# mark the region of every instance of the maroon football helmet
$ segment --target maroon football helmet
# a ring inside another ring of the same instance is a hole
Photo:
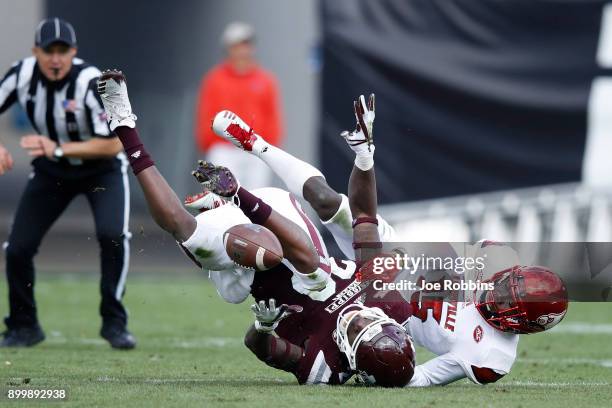
[[[540,332],[551,328],[560,322],[565,315],[568,307],[568,294],[563,281],[553,272],[543,267],[535,266],[521,266],[517,265],[497,273],[484,282],[494,282],[494,290],[478,292],[475,303],[476,308],[489,324],[502,331],[520,334],[527,334]]]
[[[366,307],[360,304],[354,304],[345,308],[339,313],[335,338],[339,348],[346,355],[351,369],[359,374],[364,382],[385,387],[401,387],[407,385],[414,373],[415,359],[415,352],[411,337],[407,333],[405,329],[394,320],[387,316],[381,309]]]

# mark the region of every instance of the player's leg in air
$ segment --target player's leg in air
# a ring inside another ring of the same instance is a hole
[[[215,166],[211,163],[200,161],[198,167],[193,173],[197,181],[201,183],[205,192],[210,191],[221,198],[237,204],[242,211],[252,223],[264,226],[273,232],[279,239],[283,248],[284,257],[293,265],[292,272],[300,277],[303,285],[307,291],[320,291],[326,287],[329,280],[329,274],[323,270],[319,268],[319,255],[311,240],[302,228],[275,210],[263,200],[242,187],[230,170],[223,167]]]
[[[225,213],[215,217],[211,216],[206,219],[212,219],[221,224],[208,223],[200,225],[200,217],[196,218],[185,209],[175,193],[157,169],[152,158],[145,148],[136,129],[136,116],[132,113],[124,74],[116,70],[104,72],[98,82],[98,88],[108,119],[111,130],[116,132],[127,154],[132,168],[144,193],[150,212],[158,225],[173,236],[180,243],[185,243],[195,237],[205,244],[214,240],[217,244],[223,241],[223,233],[231,226],[248,222],[247,217],[237,216],[232,211],[233,207],[239,214],[241,212],[232,205],[219,207]],[[308,281],[312,282],[313,290],[319,290],[325,286],[326,280],[317,276],[313,278],[311,274],[318,271],[319,258],[310,241],[302,229],[276,212],[268,205],[239,186],[228,169],[203,163],[198,169],[197,179],[206,183],[211,190],[220,195],[231,195],[238,192],[245,213],[251,220],[267,227],[275,233],[282,245],[285,256]],[[220,259],[229,260],[222,245],[217,245],[216,252],[224,252],[213,256],[202,256],[206,249],[200,251],[194,250],[193,256],[207,269],[216,270],[226,269],[224,265],[213,265]],[[195,235],[206,236],[215,236],[200,239]],[[207,260],[214,263],[204,265]]]
[[[316,212],[323,224],[329,229],[340,248],[348,259],[353,257],[352,240],[352,218],[348,198],[343,194],[339,194],[328,185],[323,175],[318,169],[275,146],[268,144],[262,135],[255,134],[253,129],[235,114],[229,111],[222,111],[217,114],[213,122],[213,129],[216,134],[229,140],[237,147],[257,156],[267,164],[286,185],[293,194],[306,200]],[[367,163],[371,156],[370,152],[364,151],[360,142],[347,140],[357,155],[356,161]],[[394,237],[393,228],[379,216],[379,232],[383,241],[393,241]],[[346,132],[343,136],[355,134]]]

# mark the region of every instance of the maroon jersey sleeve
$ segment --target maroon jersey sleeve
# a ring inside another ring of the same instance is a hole
[[[351,376],[348,363],[333,339],[331,333],[317,333],[307,339],[305,346],[303,358],[300,361],[294,373],[297,379],[300,384],[341,384],[347,381]]]
[[[288,305],[298,305],[303,307],[303,312],[294,314],[287,318],[281,321],[276,331],[279,336],[298,346],[303,347],[304,340],[312,330],[310,326],[306,323],[312,315],[316,313],[319,309],[316,301],[305,295],[298,293],[293,287],[291,279],[293,273],[285,266],[281,264],[276,267],[266,271],[261,271],[255,272],[254,280],[251,286],[251,293],[257,302],[262,300],[267,302],[270,298],[274,298],[277,305],[287,304]]]
[[[393,319],[400,324],[402,324],[407,321],[409,317],[413,315],[413,309],[410,303],[403,298],[400,292],[394,290],[384,293],[384,296],[377,296],[378,291],[371,290],[366,292],[366,296],[364,302],[365,305],[369,307],[379,307],[385,314]]]

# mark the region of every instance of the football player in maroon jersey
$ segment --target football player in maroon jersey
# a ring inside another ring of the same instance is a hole
[[[312,298],[312,293],[328,287],[329,276],[319,280],[319,255],[302,229],[276,212],[262,200],[240,187],[228,169],[201,162],[194,175],[206,188],[221,197],[230,198],[237,197],[242,209],[252,222],[264,225],[274,232],[282,243],[284,253],[296,269],[304,269],[304,281],[323,282],[323,287],[312,286],[304,293],[289,294],[296,287],[291,281],[296,272],[281,268],[275,274],[268,272],[263,277],[272,277],[276,282],[271,288],[285,288],[280,298],[289,295],[292,302],[301,296],[304,304],[318,304],[305,308],[304,318],[312,313],[312,319],[300,319],[304,327],[287,336],[301,347],[311,346],[306,354],[309,358],[296,362],[289,360],[278,366],[293,369],[301,382],[307,382],[310,376],[314,382],[340,383],[349,377],[327,375],[324,366],[328,345],[333,355],[329,358],[341,371],[348,359],[347,376],[356,370],[370,381],[381,385],[392,386],[406,385],[412,375],[414,363],[414,351],[410,338],[396,321],[386,316],[382,310],[355,304],[351,309],[338,307],[350,300],[354,303],[360,291],[354,290],[355,282],[349,283],[325,304]],[[179,241],[185,243],[198,233],[198,220],[183,209],[175,194],[158,171],[135,130],[136,117],[132,114],[124,75],[117,71],[105,71],[99,80],[98,87],[112,130],[116,131],[130,159],[130,163],[145,194],[149,208],[156,222]],[[368,168],[356,168],[349,183],[349,199],[355,219],[354,229],[357,258],[363,258],[380,247],[376,223],[376,192],[372,156],[363,161]],[[374,115],[373,96],[367,109],[363,97],[355,105],[359,128],[348,137],[361,137],[368,150],[373,153],[371,130]],[[260,282],[255,278],[251,287],[256,300],[258,291],[264,291],[267,298],[274,292],[265,289],[265,282]],[[324,331],[317,323],[321,321],[314,313],[324,305],[329,317]],[[259,353],[261,344],[269,344],[269,335],[248,343]],[[272,302],[260,318],[266,324],[264,315],[278,314]],[[283,313],[300,309],[281,306]],[[284,271],[287,285],[278,284]],[[209,257],[194,252],[199,261]],[[368,194],[366,199],[356,199],[361,194]],[[269,361],[274,365],[276,357],[274,353]],[[316,364],[321,366],[311,375]],[[291,350],[289,340],[286,350]],[[217,234],[225,231],[210,231]],[[304,380],[306,369],[309,373]]]
[[[405,302],[389,302],[379,301],[380,305],[385,305],[387,313],[378,307],[371,307],[368,294],[371,289],[368,281],[355,280],[351,274],[345,276],[331,275],[335,282],[336,292],[333,298],[315,302],[306,298],[301,298],[279,282],[277,274],[272,282],[264,273],[257,274],[251,292],[258,302],[251,307],[257,319],[246,334],[245,343],[258,358],[273,367],[292,372],[301,384],[342,384],[357,372],[365,382],[382,386],[405,386],[413,375],[414,365],[414,348],[410,337],[398,322],[404,322],[410,315],[410,306]],[[374,117],[374,95],[366,106],[363,95],[354,104],[358,128],[353,132],[343,134],[349,144],[369,153],[369,158],[362,167],[356,162],[349,181],[349,197],[350,209],[354,217],[353,234],[356,262],[360,267],[380,252],[381,245],[378,233],[376,181],[373,166],[372,128]],[[267,305],[264,297],[272,297]],[[280,307],[276,305],[278,299],[282,299]]]

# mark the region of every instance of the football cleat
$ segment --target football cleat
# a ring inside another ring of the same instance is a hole
[[[30,347],[42,342],[45,338],[44,333],[38,324],[32,326],[13,328],[8,329],[3,335],[4,337],[0,343],[0,347]]]
[[[228,110],[218,112],[213,121],[212,126],[213,131],[219,136],[229,141],[237,147],[241,149],[249,152],[253,150],[253,145],[259,136],[254,133],[253,129],[249,126],[236,114]]]
[[[203,186],[204,190],[212,192],[223,198],[229,199],[235,196],[240,186],[239,182],[231,172],[230,170],[222,166],[216,166],[212,163],[200,160],[198,162],[198,168],[191,173],[202,186]]]
[[[109,124],[111,131],[113,131],[119,126],[126,126],[131,128],[135,128],[136,115],[133,114],[127,91],[126,78],[122,72],[117,70],[105,70],[101,75],[97,82],[97,91],[101,98]]]
[[[128,350],[135,348],[136,344],[136,340],[134,336],[124,327],[119,325],[108,325],[104,324],[100,331],[100,336],[107,340],[111,346],[111,347],[115,349]]]
[[[216,208],[220,207],[228,202],[227,200],[214,193],[210,191],[204,191],[198,194],[187,196],[184,201],[184,205],[189,208],[203,212]]]

